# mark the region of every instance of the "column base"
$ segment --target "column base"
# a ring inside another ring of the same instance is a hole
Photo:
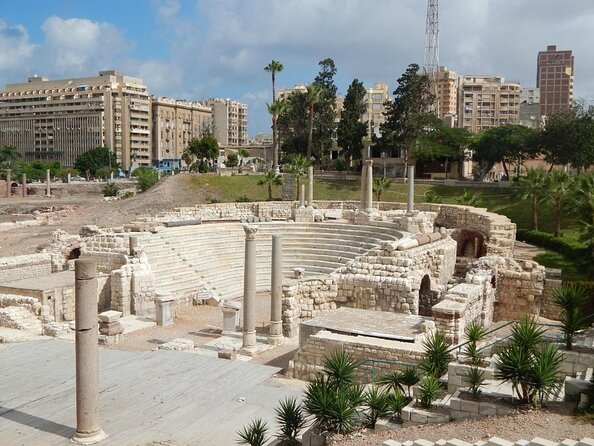
[[[257,347],[256,334],[255,330],[253,331],[249,331],[251,332],[245,331],[243,333],[243,342],[242,349],[249,349]]]
[[[284,340],[284,337],[281,335],[269,335],[267,340],[269,345],[277,346],[282,344]]]
[[[99,442],[103,440],[109,436],[102,430],[98,430],[100,431],[91,434],[87,433],[83,433],[75,432],[74,436],[71,438],[71,442],[74,443],[84,445],[91,445]]]

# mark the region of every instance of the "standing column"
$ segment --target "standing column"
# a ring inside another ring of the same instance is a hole
[[[51,196],[51,192],[50,177],[50,171],[48,168],[46,171],[46,196],[49,197]]]
[[[11,180],[12,182],[11,173],[11,169],[7,169],[6,172],[6,197],[9,198],[11,197]]]
[[[367,209],[366,201],[367,199],[367,191],[366,193],[367,185],[367,178],[366,180],[367,172],[367,165],[365,160],[363,163],[361,174],[361,203],[360,208],[363,210]]]
[[[272,235],[272,242],[271,275],[271,312],[270,331],[268,339],[268,343],[272,345],[279,345],[282,341],[282,277],[282,235]]]
[[[22,197],[27,197],[27,180],[26,173],[23,173],[22,176]]]
[[[98,406],[99,394],[98,371],[98,326],[97,303],[97,282],[96,261],[88,259],[80,259],[75,261],[75,331],[76,367],[76,408],[77,428],[72,440],[81,444],[90,444],[101,440],[106,437],[98,421]]]
[[[299,206],[300,208],[304,208],[305,206],[305,184],[301,184],[300,186],[299,197],[300,204]]]
[[[70,184],[71,182],[71,173],[68,173],[67,176],[67,184]]]
[[[314,195],[314,170],[313,166],[309,166],[308,169],[308,181],[309,185],[308,192],[308,207],[313,207]]]
[[[255,312],[256,301],[256,243],[255,236],[257,231],[257,227],[248,225],[243,225],[246,237],[245,242],[244,282],[243,315],[243,348],[252,348],[256,347],[256,316]]]
[[[372,168],[373,160],[369,159],[365,161],[367,173],[366,171],[366,209],[370,212],[373,208],[373,173]]]
[[[408,168],[408,187],[407,208],[407,212],[412,212],[414,208],[414,174],[415,166],[413,165],[409,165]]]

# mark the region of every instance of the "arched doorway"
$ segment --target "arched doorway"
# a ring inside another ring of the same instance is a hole
[[[81,253],[80,248],[78,247],[73,249],[72,249],[67,256],[67,260],[74,260],[79,258]]]
[[[432,316],[432,306],[437,303],[437,294],[431,290],[431,283],[429,275],[425,275],[421,281],[419,292],[419,310],[418,314],[421,316]]]

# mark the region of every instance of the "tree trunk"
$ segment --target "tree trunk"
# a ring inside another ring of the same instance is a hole
[[[271,201],[273,197],[272,194],[272,183],[270,182],[268,182],[268,197],[270,201]]]
[[[275,173],[278,173],[279,157],[277,141],[277,125],[276,121],[278,120],[276,118],[273,114],[273,121],[272,119],[273,127],[272,125],[273,135],[273,163],[272,168]]]
[[[554,234],[555,238],[560,236],[561,224],[561,202],[559,198],[555,199],[555,206],[554,204],[555,212],[555,230]]]
[[[311,161],[312,154],[313,132],[313,128],[314,110],[313,106],[310,107],[309,116],[309,121],[308,138],[307,151],[307,155],[308,161]]]
[[[479,176],[478,181],[483,181],[494,165],[494,163],[490,162],[488,162],[483,168],[480,173]]]
[[[508,169],[507,165],[504,160],[503,162],[502,160],[502,165],[504,169],[505,174],[507,178],[507,181],[509,181],[511,180]]]
[[[535,194],[533,194],[532,197],[532,217],[533,227],[535,231],[538,231],[538,224],[537,203],[537,198]]]

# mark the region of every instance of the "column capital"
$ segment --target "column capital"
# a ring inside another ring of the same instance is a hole
[[[243,227],[246,236],[246,240],[254,240],[258,229],[256,226],[244,224]]]
[[[364,163],[369,166],[372,166],[373,164],[373,160],[371,159],[368,159],[364,160]]]

